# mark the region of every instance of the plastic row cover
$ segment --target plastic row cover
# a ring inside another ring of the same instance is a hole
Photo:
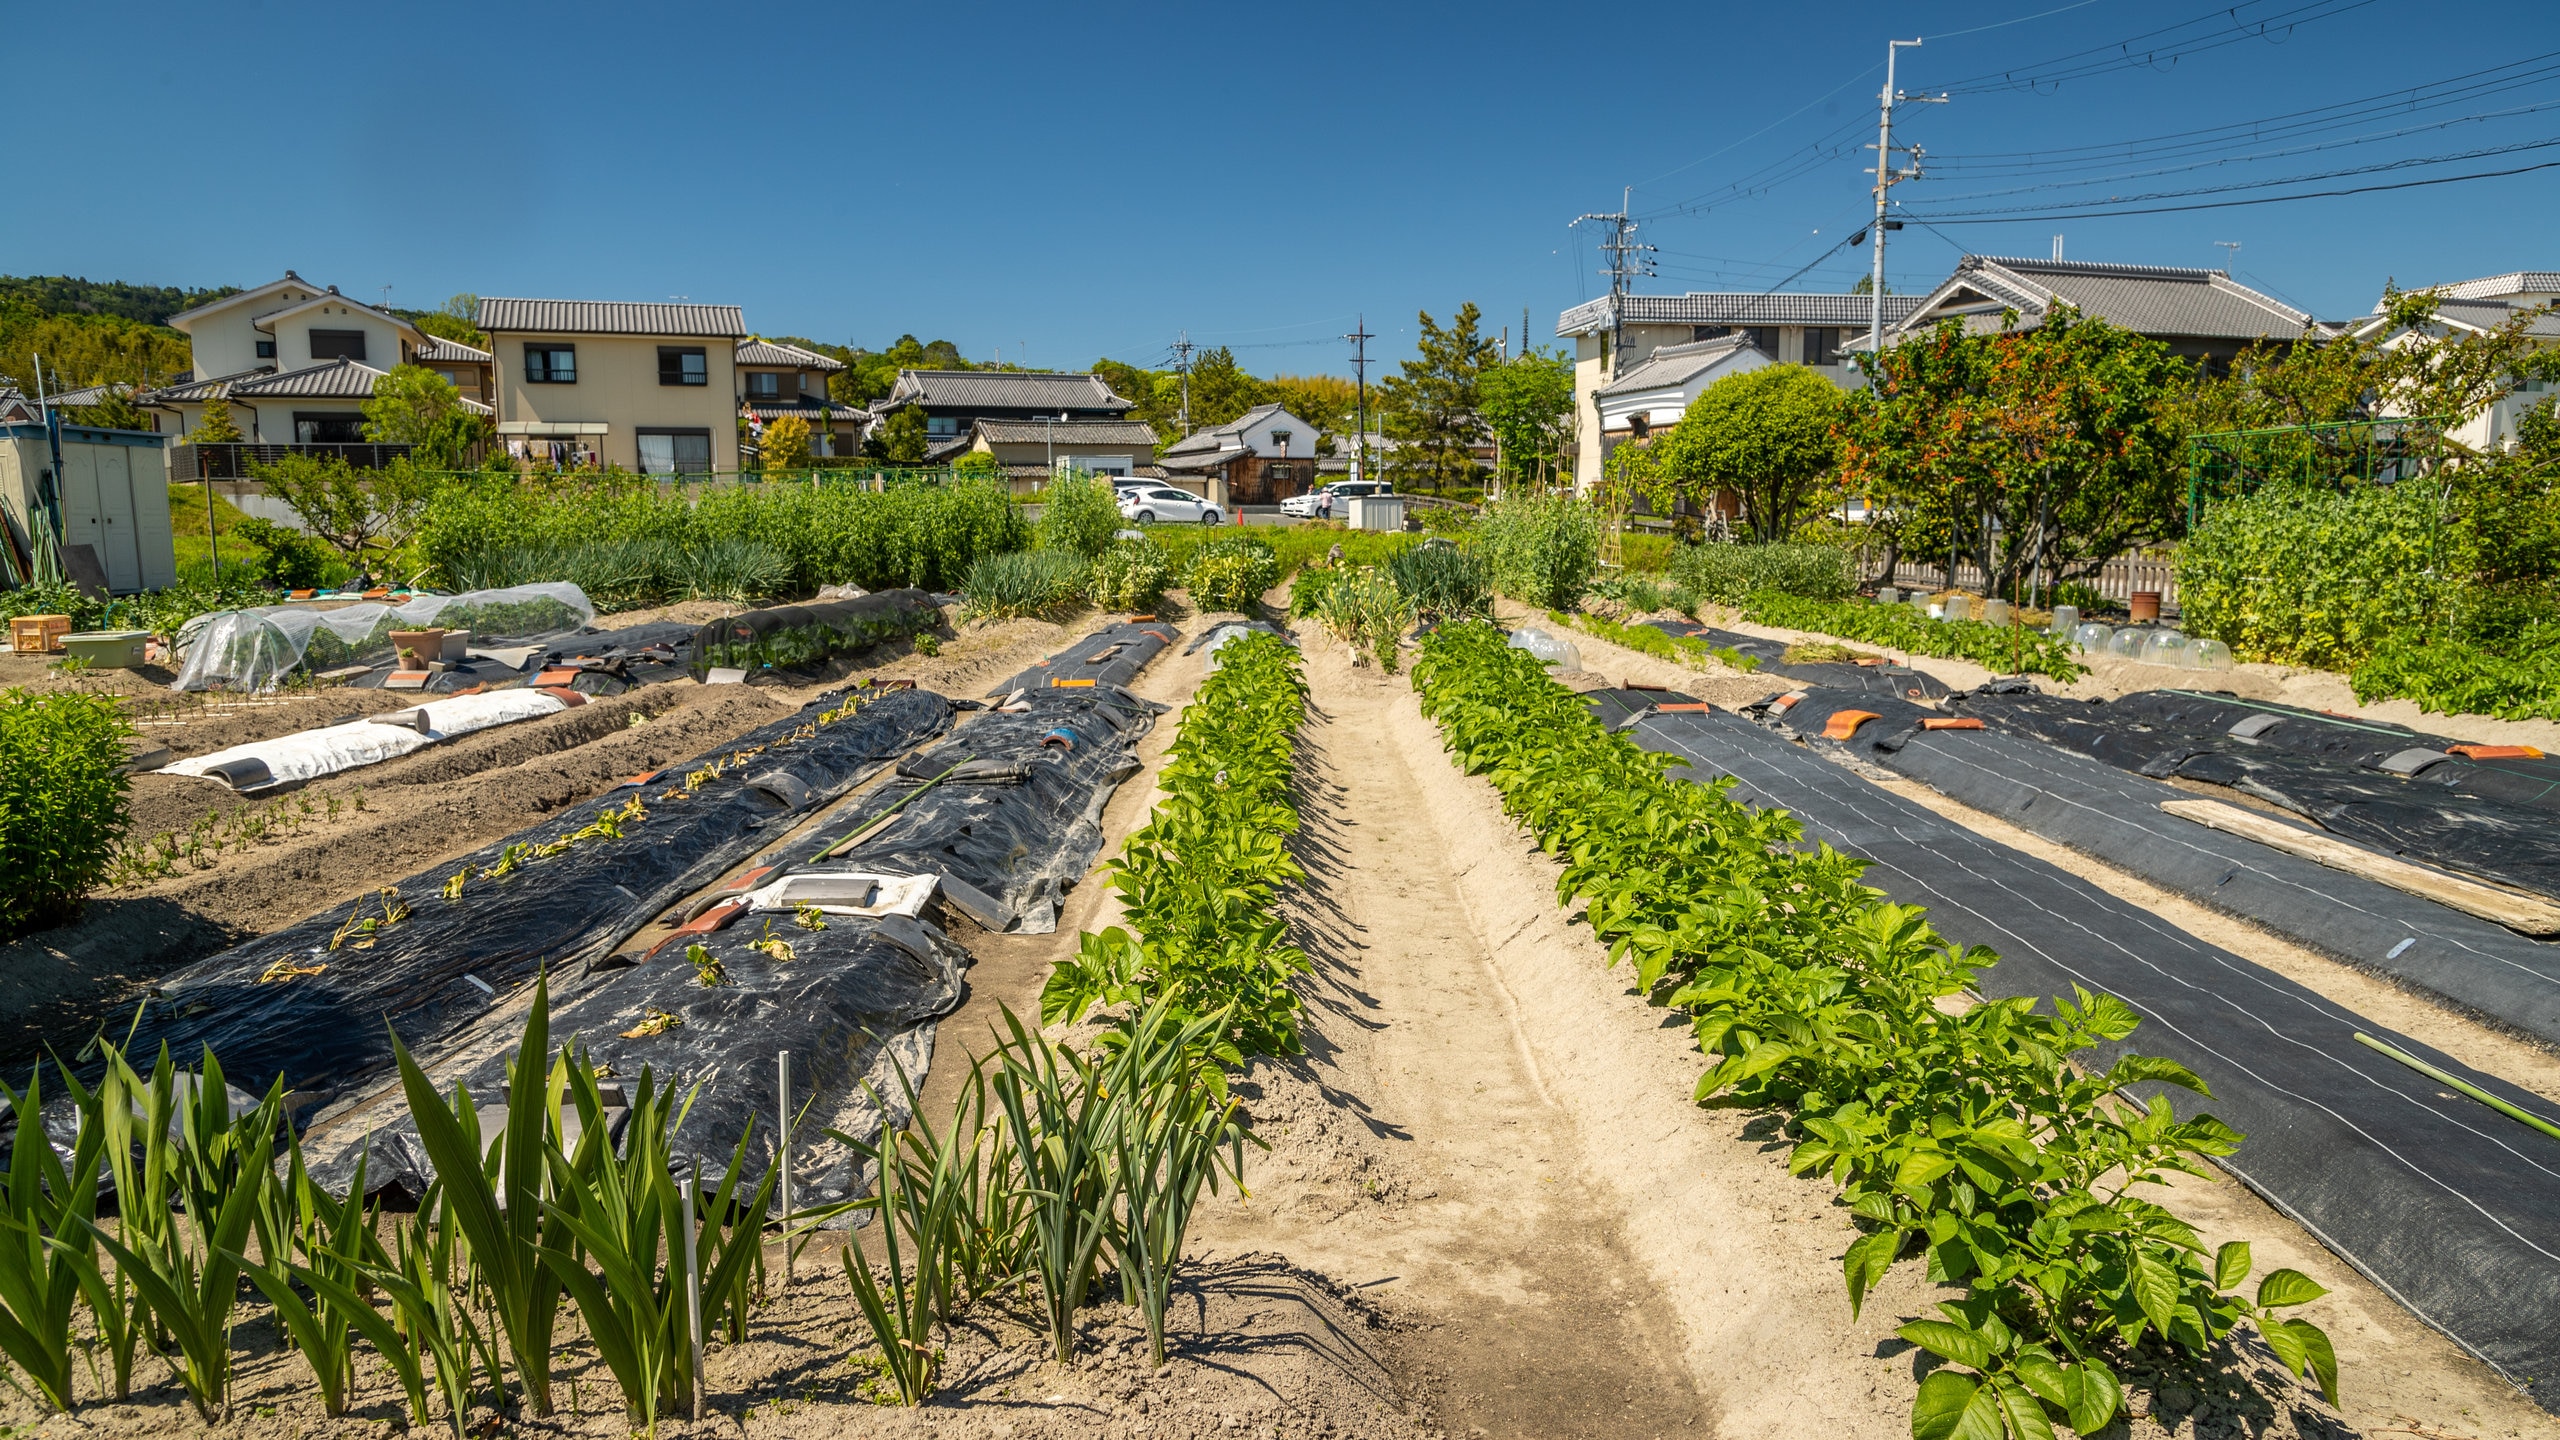
[[[465,734],[560,712],[571,702],[541,691],[518,688],[437,700],[416,707],[253,742],[173,762],[162,773],[215,777],[245,794],[294,785],[398,757]]]
[[[826,700],[648,780],[568,808],[560,817],[177,971],[146,1008],[138,1041],[145,1054],[165,1040],[184,1064],[209,1045],[243,1087],[263,1089],[267,1078],[282,1073],[289,1089],[326,1096],[376,1077],[391,1063],[390,1031],[419,1051],[479,1020],[516,986],[603,955],[658,913],[745,858],[774,826],[846,791],[887,762],[946,728],[949,702],[927,692],[894,689],[865,700],[852,715],[819,725]]]
[[[907,588],[848,599],[764,608],[710,622],[699,629],[693,649],[693,664],[698,675],[715,666],[752,670],[814,666],[832,657],[930,629],[940,620],[940,609],[923,589]]]
[[[1108,625],[1006,680],[986,693],[1000,698],[1020,690],[1037,691],[1060,687],[1073,688],[1094,684],[1126,687],[1162,649],[1180,638],[1181,632],[1174,626],[1149,619]]]
[[[1041,934],[1054,932],[1061,897],[1092,865],[1102,846],[1100,814],[1119,783],[1139,768],[1135,745],[1152,728],[1158,707],[1115,688],[1028,690],[1019,711],[997,710],[971,715],[947,740],[901,764],[897,776],[821,827],[803,855],[767,857],[768,863],[795,863],[848,838],[872,832],[829,860],[863,871],[895,875],[942,875],[945,897],[989,931]]]
[[[2236,1155],[2216,1162],[2302,1222],[2425,1319],[2532,1391],[2547,1407],[2560,1399],[2560,1334],[2548,1322],[2560,1299],[2560,1145],[2355,1042],[2357,1032],[2378,1036],[2533,1113],[2557,1119],[2553,1105],[2362,1017],[2275,973],[2198,939],[2140,907],[1958,825],[1734,716],[1685,714],[1646,715],[1627,732],[1641,745],[1689,759],[1692,778],[1737,777],[1736,798],[1793,812],[1806,835],[1870,862],[1864,879],[1898,903],[1924,905],[1939,933],[2001,954],[1979,983],[1992,998],[2067,994],[2074,983],[2122,998],[2146,1021],[2129,1041],[2100,1049],[2099,1066],[2128,1049],[2182,1061],[2209,1083],[2212,1099],[2167,1091],[2179,1114],[2210,1111],[2248,1137]],[[1913,738],[1903,755],[1984,743],[1974,732],[1937,731]]]
[[[475,642],[506,638],[528,639],[576,630],[594,619],[594,609],[577,586],[559,582],[472,592],[452,596],[418,595],[400,604],[362,603],[329,610],[306,605],[261,607],[202,615],[189,620],[177,636],[182,665],[172,687],[180,692],[220,688],[241,691],[270,691],[293,669],[305,666],[317,670],[391,658],[390,631],[433,628],[471,631]]]

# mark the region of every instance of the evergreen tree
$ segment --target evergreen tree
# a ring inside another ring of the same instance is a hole
[[[186,438],[189,443],[203,444],[224,443],[244,443],[245,437],[233,419],[227,399],[216,397],[207,403],[198,421]]]
[[[1478,474],[1472,447],[1487,434],[1479,410],[1479,380],[1486,366],[1497,362],[1494,342],[1479,333],[1480,310],[1470,301],[1462,305],[1450,327],[1444,329],[1426,312],[1419,312],[1418,358],[1400,363],[1401,375],[1386,378],[1382,385],[1387,435],[1400,443],[1386,457],[1387,476],[1401,489],[1429,488],[1436,493],[1450,485],[1469,485]]]

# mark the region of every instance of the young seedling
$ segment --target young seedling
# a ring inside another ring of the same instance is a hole
[[[701,943],[689,943],[684,956],[695,970],[698,984],[706,988],[716,987],[728,983],[724,962]]]

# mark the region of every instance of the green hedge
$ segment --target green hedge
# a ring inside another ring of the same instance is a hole
[[[129,823],[124,737],[131,732],[112,696],[72,692],[42,694],[11,688],[0,692],[0,877],[0,939],[10,938],[75,915],[84,896],[104,878]]]

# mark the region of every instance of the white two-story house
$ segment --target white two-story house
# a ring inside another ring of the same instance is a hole
[[[227,402],[233,422],[248,443],[267,445],[344,445],[364,442],[362,407],[391,368],[414,362],[439,344],[406,320],[309,281],[289,270],[282,279],[179,313],[168,322],[191,340],[192,378],[139,395],[136,402],[175,416],[179,440],[186,442],[212,401]],[[488,407],[466,390],[464,403],[486,415]]]
[[[2465,332],[2478,333],[2495,330],[2522,312],[2560,303],[2560,270],[2513,272],[2432,287],[2440,302],[2433,325],[2383,337],[2385,344],[2395,346],[2419,344]],[[2518,379],[2513,387],[2476,414],[2458,419],[2445,437],[2478,452],[2502,449],[2515,443],[2518,420],[2526,410],[2550,401],[2560,385],[2548,380]],[[2543,349],[2560,344],[2560,312],[2535,316],[2526,332]],[[2383,302],[2377,301],[2375,315],[2349,326],[2350,333],[2365,337],[2377,336],[2389,322],[2382,315]]]

